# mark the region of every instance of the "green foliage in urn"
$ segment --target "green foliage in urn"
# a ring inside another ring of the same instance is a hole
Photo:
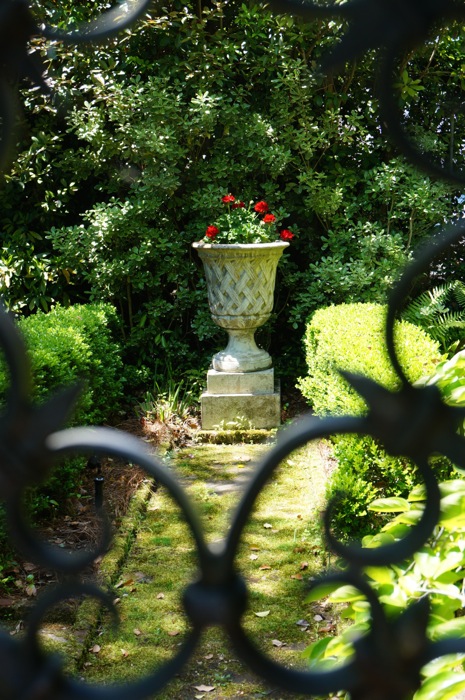
[[[288,229],[283,229],[278,233],[279,222],[288,215],[282,210],[276,214],[270,211],[268,203],[263,200],[255,203],[251,201],[246,205],[243,201],[237,200],[234,195],[229,194],[222,197],[222,203],[225,209],[215,222],[215,224],[207,226],[203,241],[211,243],[236,244],[252,244],[274,242],[279,238],[284,241],[291,241],[294,237],[294,233]]]

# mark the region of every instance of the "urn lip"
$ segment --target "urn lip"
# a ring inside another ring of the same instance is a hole
[[[214,250],[217,249],[245,250],[249,249],[278,248],[287,248],[291,244],[287,241],[278,241],[258,243],[239,244],[239,243],[230,244],[216,243],[205,243],[202,241],[196,241],[191,244],[193,248],[198,249]]]

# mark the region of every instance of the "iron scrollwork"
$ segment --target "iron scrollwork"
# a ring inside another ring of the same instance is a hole
[[[0,487],[14,544],[30,561],[62,573],[63,582],[40,598],[32,612],[24,638],[17,639],[0,632],[0,693],[2,700],[65,700],[80,699],[142,700],[158,692],[190,659],[206,626],[219,624],[226,630],[239,656],[258,674],[286,691],[312,696],[348,690],[354,700],[405,700],[419,687],[421,667],[433,659],[449,653],[465,653],[465,639],[453,638],[432,643],[427,637],[428,604],[425,599],[408,608],[395,622],[386,617],[381,604],[363,576],[364,566],[395,564],[413,555],[429,538],[439,518],[439,488],[429,463],[430,455],[441,453],[465,470],[465,440],[456,433],[465,418],[465,410],[445,405],[435,387],[414,387],[408,381],[397,356],[394,339],[394,322],[412,281],[442,250],[465,235],[465,222],[448,227],[421,251],[405,272],[389,298],[385,345],[402,388],[392,393],[363,376],[345,375],[369,406],[366,417],[304,417],[279,435],[276,445],[263,457],[236,510],[227,536],[221,545],[208,545],[195,509],[181,486],[159,458],[150,454],[145,443],[107,427],[62,429],[64,418],[72,408],[80,387],[69,387],[40,408],[30,401],[30,368],[22,339],[6,312],[0,312],[0,341],[11,378],[6,407],[0,419],[1,450]],[[427,502],[421,519],[404,540],[375,550],[340,544],[331,532],[331,507],[327,509],[325,525],[327,540],[332,550],[346,562],[346,571],[327,575],[319,581],[339,581],[352,584],[364,594],[370,605],[372,622],[369,632],[354,644],[354,655],[347,664],[327,672],[287,670],[263,654],[247,636],[241,621],[247,606],[247,586],[236,570],[235,561],[243,530],[260,492],[289,453],[313,440],[341,433],[367,434],[382,442],[388,453],[405,455],[415,463],[426,487]],[[61,599],[84,594],[94,596],[116,616],[113,603],[105,592],[93,585],[79,583],[78,573],[109,547],[110,537],[105,517],[101,512],[101,540],[93,550],[75,555],[52,547],[38,536],[22,511],[23,494],[30,485],[39,483],[69,454],[117,456],[136,464],[168,490],[182,512],[196,545],[199,579],[186,587],[183,602],[192,629],[174,658],[144,678],[123,686],[89,686],[65,675],[59,657],[45,654],[37,639],[44,613]],[[397,53],[421,42],[439,22],[465,18],[463,4],[449,0],[398,0],[356,0],[340,4],[313,4],[287,0],[278,7],[310,18],[343,17],[350,26],[342,42],[322,66],[329,71],[375,46],[385,49],[382,107],[384,118],[400,148],[416,163],[436,172],[437,168],[408,141],[392,103],[391,77]],[[26,47],[30,37],[37,33],[52,39],[76,43],[106,38],[144,12],[148,1],[127,2],[73,33],[37,26],[24,0],[0,2],[0,29],[3,73],[0,82],[4,147],[7,142],[13,116],[13,106],[8,80],[13,71],[25,70],[40,84],[43,77],[28,64]],[[442,176],[461,178],[440,168]]]

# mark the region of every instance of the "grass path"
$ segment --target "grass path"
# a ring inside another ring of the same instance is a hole
[[[253,514],[244,531],[237,565],[249,588],[249,608],[243,619],[243,625],[254,640],[266,653],[287,666],[303,666],[301,651],[332,625],[331,610],[305,603],[305,586],[309,578],[320,572],[326,563],[320,540],[318,523],[325,485],[324,461],[318,444],[312,444],[292,454],[281,466],[260,496]],[[113,591],[122,621],[117,631],[113,630],[109,619],[104,615],[79,661],[78,674],[93,682],[121,682],[138,677],[170,659],[175,654],[189,625],[181,607],[181,596],[186,584],[196,577],[193,542],[177,506],[161,487],[149,495],[145,512],[139,516],[128,554],[115,579]],[[182,450],[171,455],[168,463],[180,476],[185,488],[197,505],[208,541],[212,542],[223,537],[243,487],[266,445],[201,445]],[[205,633],[198,651],[180,676],[174,679],[157,697],[163,700],[209,698],[214,699],[227,698],[292,697],[260,682],[237,660],[221,630],[209,629]]]

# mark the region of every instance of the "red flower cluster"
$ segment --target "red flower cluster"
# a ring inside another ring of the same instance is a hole
[[[263,215],[261,221],[263,224],[270,225],[276,223],[276,216],[269,212],[269,206],[267,202],[262,200],[253,205],[253,210],[258,214]],[[237,202],[235,196],[231,194],[222,196],[221,200],[228,208],[228,210],[232,210],[240,208],[245,208],[245,202],[238,200]],[[206,230],[205,237],[213,241],[220,232],[219,228],[213,225],[209,225]],[[290,241],[294,238],[294,234],[288,229],[283,229],[279,235],[280,239],[284,241]]]
[[[257,213],[262,214],[266,214],[267,211],[268,213],[269,208],[268,204],[264,201],[259,201],[256,205],[255,203],[254,209]]]

